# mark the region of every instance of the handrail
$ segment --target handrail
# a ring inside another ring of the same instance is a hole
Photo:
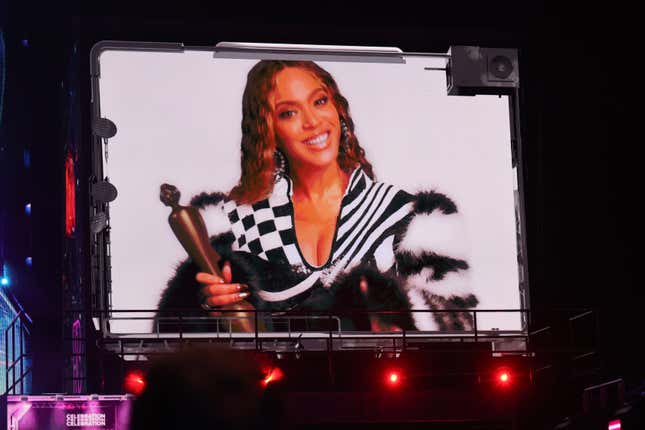
[[[101,344],[110,344],[111,339],[128,342],[142,336],[141,340],[148,342],[167,337],[182,342],[211,337],[242,340],[255,343],[255,350],[262,350],[267,341],[282,339],[286,341],[291,338],[292,333],[308,333],[304,340],[327,339],[327,349],[330,353],[336,346],[342,348],[349,342],[370,339],[374,340],[383,338],[383,336],[400,339],[400,349],[405,350],[410,342],[415,342],[438,338],[447,340],[485,342],[503,342],[515,340],[523,341],[528,346],[528,330],[523,326],[515,330],[482,329],[479,314],[504,313],[529,314],[529,309],[478,309],[460,308],[371,311],[367,310],[327,311],[289,311],[241,310],[221,309],[218,316],[203,314],[193,308],[172,308],[163,310],[153,309],[95,309],[91,311],[93,317],[105,318],[110,321],[137,320],[153,320],[152,331],[143,333],[103,333]],[[410,315],[416,313],[436,314],[457,313],[472,315],[472,326],[462,330],[402,330],[378,332],[365,331],[347,332],[342,329],[342,318],[347,316],[366,315]],[[230,321],[240,318],[254,318],[256,323],[253,332],[237,332],[233,330]],[[329,320],[327,327],[319,327],[293,328],[292,321],[301,320]],[[261,317],[270,318],[281,326],[275,330],[259,331],[257,323]],[[243,313],[249,316],[230,316],[231,313]],[[164,332],[162,324],[167,324],[169,331]],[[65,312],[86,312],[73,309]],[[520,351],[515,348],[508,353]],[[526,352],[526,346],[522,351]]]
[[[155,321],[153,333],[161,333],[159,325],[161,321],[167,322],[173,320],[173,316],[179,317],[179,335],[183,338],[184,330],[184,324],[188,321],[210,321],[229,320],[243,318],[253,318],[257,321],[259,314],[274,318],[287,320],[290,328],[291,320],[299,318],[314,319],[323,317],[334,318],[338,323],[338,331],[341,331],[340,318],[345,316],[366,315],[399,315],[421,313],[443,314],[448,313],[465,313],[472,314],[473,321],[471,330],[463,330],[464,333],[474,333],[475,338],[500,335],[504,333],[495,329],[485,330],[479,328],[478,314],[497,313],[511,313],[530,314],[530,309],[475,309],[463,308],[429,309],[396,310],[380,311],[359,310],[345,311],[336,311],[332,313],[328,311],[288,312],[267,311],[254,309],[248,310],[240,310],[222,309],[218,310],[223,316],[189,315],[195,312],[195,308],[175,308],[162,310],[146,309],[120,309],[96,310],[92,311],[101,317],[104,315],[142,313],[155,314],[148,318],[144,316],[122,317],[112,316],[108,318],[113,321],[137,319],[142,320],[150,319]],[[227,317],[226,313],[241,313],[248,314],[248,317]],[[524,337],[529,337],[525,329],[520,329],[516,332],[524,333]],[[258,334],[257,325],[256,323],[255,337],[257,342]],[[229,325],[229,335],[233,333],[230,323]],[[217,324],[217,334],[221,333]],[[69,312],[79,312],[75,310]]]
[[[93,316],[104,317],[110,321],[135,320],[154,320],[152,332],[104,332],[103,342],[110,345],[111,339],[120,339],[127,343],[139,338],[149,346],[154,339],[173,342],[178,334],[180,342],[223,337],[248,342],[255,342],[255,350],[263,350],[269,341],[286,341],[293,336],[285,337],[289,333],[306,333],[305,339],[310,340],[328,338],[327,348],[330,352],[335,346],[343,349],[348,342],[366,339],[375,340],[385,337],[401,338],[403,343],[402,348],[406,348],[409,343],[438,340],[487,342],[498,343],[519,341],[521,346],[510,344],[495,351],[502,353],[516,353],[521,351],[532,354],[532,338],[539,334],[550,332],[554,327],[548,326],[531,331],[524,325],[515,330],[482,329],[479,317],[493,313],[512,313],[530,314],[530,309],[474,309],[462,308],[379,311],[357,310],[331,313],[327,311],[312,311],[308,312],[251,310],[220,310],[221,316],[197,315],[194,308],[175,308],[162,310],[154,309],[93,309]],[[440,330],[390,331],[378,332],[364,331],[348,332],[341,329],[340,325],[341,317],[366,314],[391,315],[411,314],[413,313],[466,313],[472,315],[472,326],[464,330]],[[231,330],[230,324],[221,325],[215,321],[228,321],[237,318],[255,318],[256,326],[254,331],[241,333]],[[308,327],[298,328],[294,330],[290,327],[293,319],[324,319],[325,316],[334,319],[335,323],[318,328]],[[264,331],[258,330],[257,322],[260,315],[273,318],[285,326],[274,330]],[[558,311],[578,311],[574,319],[591,314],[588,308],[565,308]],[[167,332],[159,328],[159,322],[173,325]],[[249,314],[249,316],[234,317],[225,314],[234,312]],[[575,356],[585,351],[570,348],[566,350]],[[209,322],[215,322],[217,330],[208,326]],[[136,313],[145,314],[129,316]],[[194,325],[207,324],[200,327]]]
[[[23,362],[31,356],[25,350],[27,342],[26,339],[30,334],[29,326],[33,323],[29,315],[20,309],[11,322],[5,329],[4,333],[5,337],[5,362],[6,366],[5,373],[5,394],[24,394],[25,388],[25,382],[32,369],[31,366],[25,366]],[[20,353],[16,356],[16,327],[18,327],[18,340]],[[11,335],[11,356],[10,358],[9,337]],[[16,371],[19,367],[20,373],[16,380]],[[10,371],[12,376],[12,385],[9,384],[10,379],[9,377]],[[20,385],[20,392],[16,393],[16,388]]]
[[[516,330],[490,329],[495,323],[483,317],[496,313],[509,313],[533,315],[529,309],[474,309],[462,308],[383,311],[349,310],[341,312],[317,311],[304,312],[298,311],[234,310],[220,309],[220,315],[212,316],[196,308],[146,309],[95,309],[70,309],[63,312],[81,313],[87,321],[95,317],[97,329],[102,329],[96,344],[101,351],[114,353],[123,360],[123,372],[126,361],[168,353],[181,345],[196,342],[229,341],[237,347],[261,352],[290,353],[301,354],[304,349],[296,347],[296,339],[308,351],[331,354],[338,351],[367,350],[381,349],[389,354],[403,351],[424,349],[424,344],[433,350],[440,346],[437,342],[452,342],[451,348],[460,344],[474,346],[475,342],[491,344],[493,356],[510,355],[522,355],[528,357],[537,357],[542,349],[533,344],[533,338],[551,332],[555,326],[535,327],[519,322]],[[374,332],[367,330],[349,330],[341,325],[347,316],[384,315],[411,315],[415,313],[427,314],[444,314],[453,313],[470,315],[472,324],[461,330],[409,330]],[[119,326],[112,326],[117,331],[110,331],[110,322],[121,323],[125,320],[151,320],[152,325],[135,333],[119,330]],[[255,328],[249,332],[236,332],[228,322],[238,318],[254,318]],[[559,309],[567,321],[572,313],[579,317],[588,315],[589,308]],[[556,362],[543,363],[540,359],[532,361],[534,375],[539,369],[550,369]],[[317,323],[294,327],[292,323],[301,319],[323,320]],[[267,330],[257,323],[264,318],[268,322],[270,317],[276,325]],[[567,357],[578,355],[587,351],[571,348],[559,352],[566,352]],[[73,376],[63,378],[70,382],[87,380],[86,376],[80,377]],[[85,336],[81,338],[63,339],[87,342],[91,339]],[[543,355],[548,361],[557,360],[560,356]],[[99,352],[99,366],[103,368],[103,352]],[[232,313],[243,313],[247,315],[233,317]],[[86,352],[72,355],[84,356]],[[325,318],[329,319],[329,324],[324,323]]]

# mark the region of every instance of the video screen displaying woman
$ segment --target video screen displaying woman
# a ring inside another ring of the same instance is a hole
[[[106,52],[102,56],[101,109],[120,129],[110,144],[106,172],[121,194],[110,207],[114,309],[194,309],[193,315],[220,315],[220,309],[240,308],[303,314],[328,311],[341,316],[342,329],[380,332],[406,330],[452,331],[473,329],[472,308],[518,308],[516,241],[507,101],[496,97],[450,98],[432,86],[443,79],[410,60],[404,65],[327,63],[306,61],[207,60],[220,66],[212,85],[202,79],[210,75],[206,66],[198,79],[182,76],[183,89],[166,91],[165,95],[140,94],[139,103],[149,113],[138,113],[131,107],[137,74],[169,81],[158,89],[174,86],[163,70],[178,62],[171,60],[163,67],[154,67],[154,61],[166,61],[159,52],[137,65],[134,52]],[[219,274],[205,272],[183,250],[167,225],[168,210],[158,200],[159,186],[164,183],[176,184],[186,203],[200,211],[211,245],[221,259]],[[463,308],[462,312],[369,313],[364,311],[444,310]],[[488,323],[517,329],[517,315]],[[216,110],[203,107],[213,101],[196,95],[204,91],[217,100]],[[411,72],[431,79],[405,79]],[[148,118],[156,115],[154,128],[145,126]],[[136,272],[156,275],[137,280]],[[137,219],[147,213],[137,228]],[[196,114],[205,116],[202,124]]]

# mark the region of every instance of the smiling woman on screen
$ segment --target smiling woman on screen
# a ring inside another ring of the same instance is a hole
[[[259,310],[279,311],[376,311],[422,309],[463,309],[476,307],[478,300],[469,290],[468,267],[461,244],[463,235],[455,203],[441,193],[424,192],[414,195],[377,180],[355,133],[348,103],[331,75],[315,63],[304,61],[260,61],[249,72],[243,98],[241,177],[237,186],[228,193],[204,193],[194,197],[190,204],[201,209],[214,247],[223,259],[223,278],[200,272],[190,259],[181,264],[162,295],[158,309],[198,307],[203,314],[246,299]],[[437,330],[472,330],[472,316],[469,312],[407,313],[369,316],[362,312],[342,317],[343,330],[395,331],[400,329]]]

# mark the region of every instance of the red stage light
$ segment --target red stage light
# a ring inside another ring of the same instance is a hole
[[[266,387],[267,386],[271,383],[273,383],[283,379],[284,375],[284,374],[280,368],[274,367],[268,371],[268,372],[266,376],[262,381],[262,385]]]
[[[608,430],[621,430],[621,421],[619,420],[613,420],[608,423]]]
[[[143,393],[146,385],[145,377],[141,371],[132,371],[127,374],[124,381],[124,388],[127,393],[133,394],[137,396]]]
[[[509,386],[512,381],[512,372],[507,368],[501,368],[496,371],[496,375],[495,379],[498,385],[505,386]]]
[[[399,385],[401,381],[401,375],[399,371],[391,371],[393,370],[386,372],[386,381],[388,385],[393,387]]]

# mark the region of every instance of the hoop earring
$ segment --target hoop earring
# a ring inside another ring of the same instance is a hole
[[[282,178],[286,175],[286,159],[284,155],[280,150],[276,149],[274,152],[274,163],[275,161],[274,178],[275,182],[279,181]]]
[[[346,122],[343,118],[340,119],[341,133],[341,150],[345,152],[348,152],[349,148],[349,141],[350,133],[349,128]]]

